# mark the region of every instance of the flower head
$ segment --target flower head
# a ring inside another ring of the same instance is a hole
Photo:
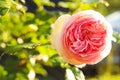
[[[67,14],[65,15],[60,16],[55,22],[56,23],[52,24],[51,42],[54,46],[60,55],[61,56],[62,56],[65,61],[69,63],[74,65],[91,64],[95,64],[99,62],[103,59],[110,53],[111,47],[112,30],[111,26],[100,13],[97,12],[92,10],[85,10],[87,11],[82,11],[72,15],[72,16]]]

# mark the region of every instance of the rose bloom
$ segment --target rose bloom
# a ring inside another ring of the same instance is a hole
[[[61,57],[67,62],[73,65],[91,64],[95,64],[99,62],[103,59],[110,53],[111,47],[112,32],[112,28],[111,26],[100,13],[97,12],[92,10],[85,10],[87,11],[82,11],[72,15],[73,16],[66,14],[61,16],[56,20],[54,24],[52,24],[51,42],[58,52]]]

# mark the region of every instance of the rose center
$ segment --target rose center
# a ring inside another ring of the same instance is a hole
[[[92,53],[104,48],[100,47],[105,44],[105,40],[106,32],[104,28],[104,27],[103,23],[102,25],[100,21],[89,21],[87,22],[79,22],[71,24],[68,28],[67,27],[65,34],[66,32],[65,41],[66,43],[65,44],[70,50],[71,51],[76,54],[83,53],[90,53],[92,50]]]

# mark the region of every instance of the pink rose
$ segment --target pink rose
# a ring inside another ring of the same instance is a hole
[[[95,64],[99,62],[107,56],[110,52],[111,48],[112,30],[111,26],[100,13],[97,12],[92,10],[85,10],[87,11],[82,11],[72,15],[72,16],[67,14],[65,15],[60,16],[55,22],[56,23],[52,24],[52,28],[51,38],[51,42],[58,52],[60,56],[62,56],[65,61],[69,63],[74,65],[91,64]]]

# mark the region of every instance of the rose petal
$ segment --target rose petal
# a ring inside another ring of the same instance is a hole
[[[57,36],[62,30],[64,26],[64,24],[66,20],[66,19],[70,17],[70,15],[66,14],[67,15],[63,15],[58,18],[55,22],[55,23],[51,25],[52,29],[52,32],[50,38],[51,36],[50,40],[51,38],[51,43],[52,43],[54,47],[56,45],[55,41],[56,43],[56,38]]]

